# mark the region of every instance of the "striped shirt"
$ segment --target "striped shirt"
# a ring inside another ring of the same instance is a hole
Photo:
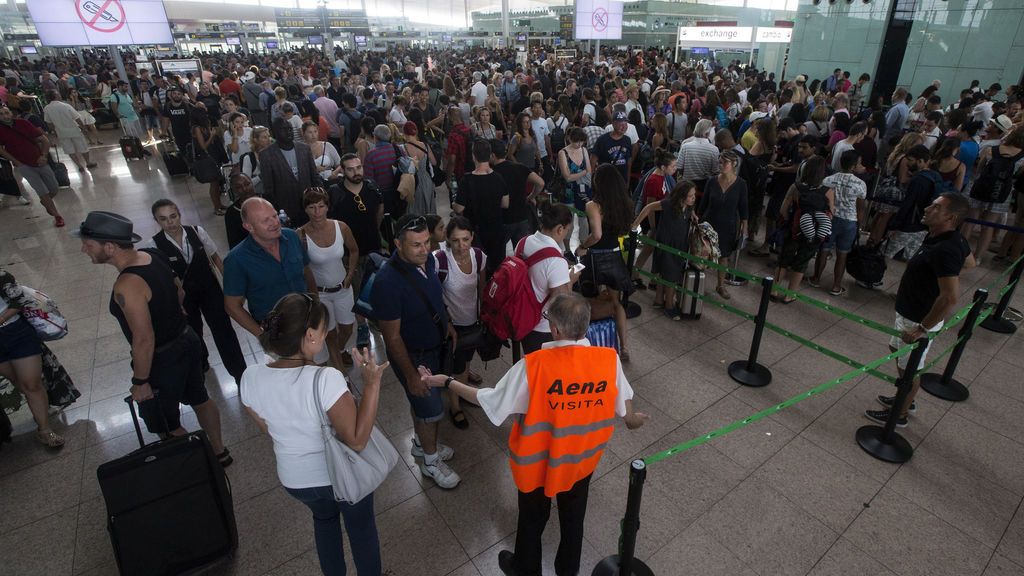
[[[718,174],[719,170],[719,149],[704,138],[693,137],[682,144],[676,159],[676,168],[682,171],[685,180],[706,180]]]
[[[367,153],[364,159],[364,177],[372,180],[381,191],[389,191],[395,188],[394,164],[397,158],[394,146],[389,142],[380,143]]]

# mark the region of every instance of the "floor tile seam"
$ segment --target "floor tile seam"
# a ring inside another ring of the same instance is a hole
[[[275,565],[264,572],[262,572],[262,576],[266,576],[270,575],[274,573],[274,571],[295,560],[309,552],[315,550],[315,543],[314,545],[306,549],[294,556],[286,560]],[[347,536],[343,533],[343,539]]]
[[[1000,431],[995,429],[984,422],[976,420],[968,415],[958,411],[959,412],[954,412],[954,414],[974,424],[984,428],[988,431],[1016,444],[1018,444],[1024,447],[1024,438],[1020,439],[1014,438],[1006,435]],[[1006,398],[1013,398],[1003,395]]]
[[[838,459],[849,466],[855,466],[847,461],[841,455],[831,451],[828,447],[817,442],[813,438],[804,436],[802,431],[798,436],[802,437],[830,455]],[[886,485],[899,470],[902,464],[896,466],[883,482],[872,476],[868,476],[873,480],[882,484]],[[851,433],[851,441],[855,441],[854,435]]]
[[[452,536],[454,540],[461,550],[468,561],[472,561],[474,557],[468,553],[464,545],[440,510],[428,494],[430,488],[422,490],[422,493],[433,510],[434,515],[439,519]],[[493,543],[487,546],[481,553],[496,544],[508,536],[508,533]],[[440,491],[445,490],[436,485],[429,487]]]
[[[80,478],[82,479],[78,484],[78,492],[77,496],[78,506],[78,512],[76,516],[75,534],[74,539],[75,545],[72,551],[72,560],[70,573],[74,575],[74,567],[77,560],[77,551],[78,553],[77,543],[79,534],[80,522],[78,517],[84,504],[83,501],[83,495],[84,491],[83,486],[85,481],[86,465],[86,460],[85,455],[83,452],[81,467],[81,471]],[[85,447],[83,446],[82,450],[84,451]]]
[[[988,568],[998,551],[1010,528],[1013,518],[1024,510],[1024,499],[1018,505],[1014,512],[1011,516],[1011,520],[1004,529],[1003,533],[996,545],[983,571],[988,569]],[[1003,556],[1004,559],[1017,566],[1021,566],[1018,563]]]
[[[706,532],[705,536],[711,539],[723,548],[728,551],[737,562],[748,569],[755,574],[760,576],[761,572],[748,564],[741,558],[730,548],[723,543],[716,537],[712,534]],[[724,496],[717,501],[678,532],[677,536],[685,532],[694,527],[701,528],[697,525],[703,517],[709,513],[711,509],[726,497]],[[669,547],[671,540],[656,548],[646,559],[649,560]]]
[[[986,549],[991,549],[994,553],[996,548],[983,542],[939,516],[927,508],[915,502],[889,486],[888,482],[884,487],[888,488],[893,495],[900,498],[910,505],[918,508],[962,537],[962,539],[969,540],[972,548],[982,547]]]
[[[44,460],[25,467],[0,474],[0,482],[13,475],[29,471],[37,467],[51,463],[60,458],[69,456],[87,448],[83,443],[80,447],[74,448],[67,447],[61,450],[61,453],[55,458]],[[21,436],[26,436],[25,434],[13,436],[12,439]]]
[[[66,506],[46,515],[36,518],[28,522],[14,526],[6,530],[0,532],[0,538],[6,537],[12,533],[37,523],[48,519],[56,515],[66,512],[71,509],[77,509],[82,505],[82,501],[78,501],[73,504]]]

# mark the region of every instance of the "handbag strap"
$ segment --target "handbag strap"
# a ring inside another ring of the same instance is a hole
[[[447,330],[441,323],[439,314],[422,289],[402,266],[393,264],[392,266],[413,288],[431,313],[433,321],[438,329],[443,344],[447,339]]]
[[[329,425],[325,409],[322,402],[320,390],[320,383],[322,374],[326,367],[322,366],[317,368],[314,376],[313,385],[315,398],[319,416],[322,425],[324,426]]]

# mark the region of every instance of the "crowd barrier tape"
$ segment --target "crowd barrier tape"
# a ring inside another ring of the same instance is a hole
[[[1024,228],[1010,225],[969,218],[965,218],[963,222],[1005,230],[1017,233],[1024,233]]]

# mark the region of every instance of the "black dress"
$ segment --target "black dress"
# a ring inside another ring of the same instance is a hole
[[[698,210],[702,220],[709,222],[718,234],[721,257],[729,257],[736,248],[739,231],[739,221],[748,219],[748,196],[746,184],[743,179],[737,177],[729,188],[723,192],[717,177],[708,179],[705,187]]]
[[[687,208],[680,214],[672,207],[670,198],[666,198],[660,201],[662,206],[655,239],[659,242],[683,252],[689,252],[689,237],[693,215],[693,208]],[[653,255],[653,271],[666,281],[681,284],[686,267],[686,260],[662,250],[656,250]]]

